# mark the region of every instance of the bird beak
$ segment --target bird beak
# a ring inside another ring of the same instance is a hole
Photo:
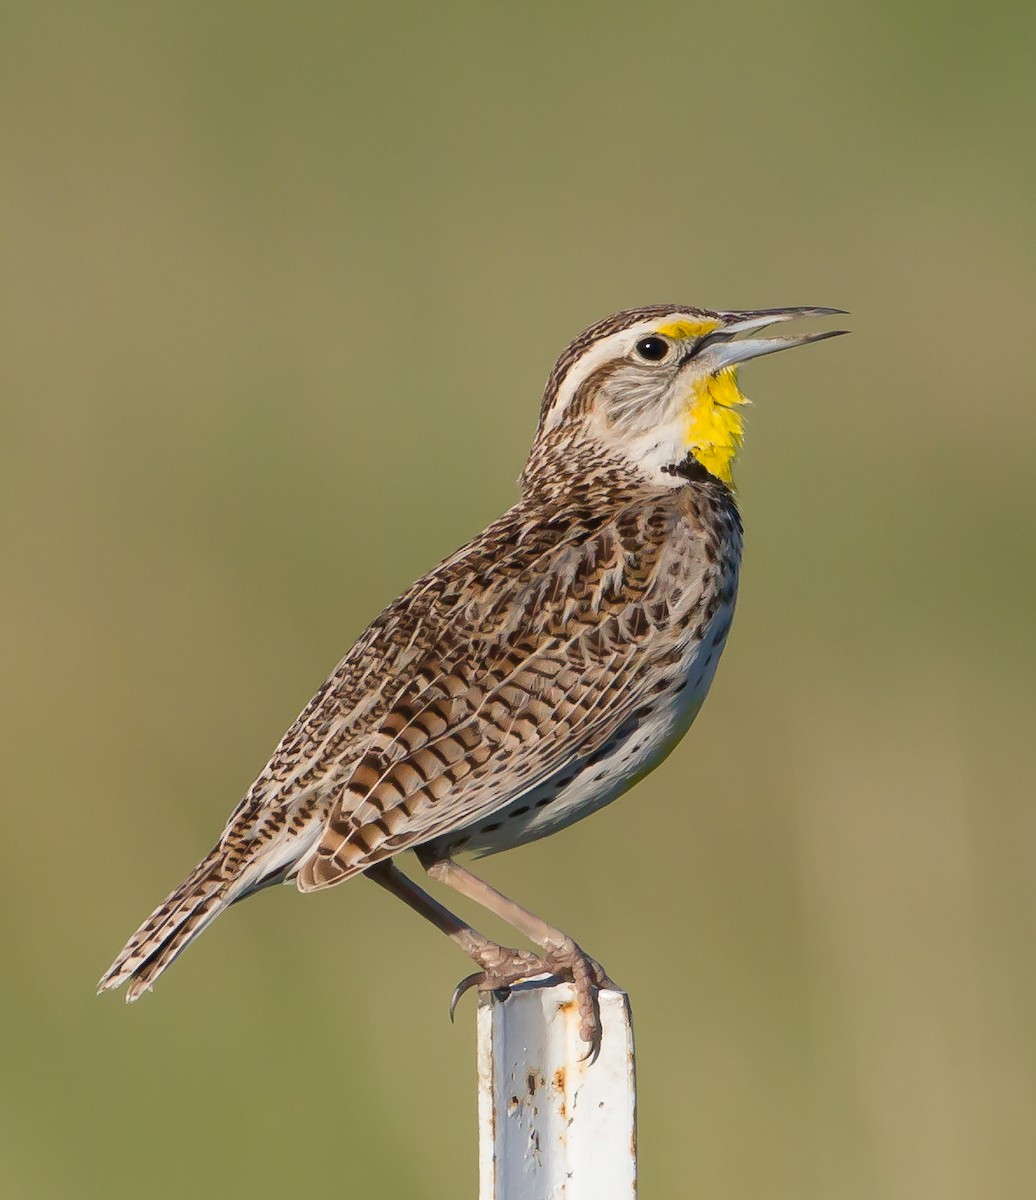
[[[765,328],[788,320],[836,315],[847,315],[844,310],[818,307],[804,307],[743,312],[725,312],[717,314],[722,325],[703,339],[704,344],[694,354],[695,359],[706,362],[711,372],[718,371],[766,354],[846,334],[848,330],[831,330],[786,337],[734,339],[740,334]]]

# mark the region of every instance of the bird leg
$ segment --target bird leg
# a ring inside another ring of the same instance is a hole
[[[568,936],[503,895],[484,881],[458,865],[451,858],[433,859],[418,850],[419,861],[432,878],[452,888],[494,914],[521,933],[544,951],[542,962],[546,964],[549,973],[572,982],[575,988],[580,1020],[580,1035],[589,1047],[586,1057],[592,1062],[598,1057],[601,1039],[601,1022],[597,989],[617,988],[597,961],[590,957]]]
[[[457,985],[450,1003],[450,1016],[452,1020],[459,998],[475,985],[482,991],[504,990],[517,981],[535,976],[555,973],[555,968],[543,958],[528,951],[513,949],[493,942],[462,921],[398,870],[390,861],[383,861],[367,869],[364,874],[428,920],[449,937],[480,967],[480,971],[468,976]]]

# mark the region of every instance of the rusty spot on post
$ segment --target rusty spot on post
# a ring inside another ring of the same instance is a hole
[[[553,1074],[552,1083],[554,1089],[558,1094],[558,1114],[562,1120],[567,1120],[567,1107],[565,1099],[565,1092],[567,1076],[566,1067],[563,1065],[557,1068]]]

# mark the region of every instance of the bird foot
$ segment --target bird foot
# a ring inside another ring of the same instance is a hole
[[[476,959],[483,969],[466,977],[459,982],[452,996],[449,1011],[452,1022],[459,999],[474,986],[481,992],[506,992],[512,984],[541,975],[554,973],[545,959],[533,953],[489,943],[480,950]]]
[[[587,1050],[582,1059],[592,1064],[600,1054],[602,1031],[598,991],[602,989],[619,990],[598,962],[589,956],[569,937],[561,944],[548,948],[543,958],[551,973],[559,978],[571,981],[575,990],[581,1040],[587,1043]]]
[[[462,979],[454,990],[449,1009],[451,1022],[459,1001],[467,991],[476,988],[481,992],[507,992],[513,984],[541,975],[550,975],[573,984],[576,994],[580,1038],[588,1044],[583,1060],[593,1063],[600,1053],[602,1032],[598,991],[602,989],[619,990],[597,961],[589,956],[569,937],[562,942],[546,949],[542,956],[526,951],[513,949],[490,943],[480,947],[475,957],[482,969]]]

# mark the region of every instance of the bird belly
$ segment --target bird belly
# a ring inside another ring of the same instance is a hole
[[[537,787],[516,797],[504,808],[478,822],[438,840],[443,853],[472,852],[482,857],[550,835],[618,798],[658,766],[682,739],[701,707],[713,679],[734,609],[732,603],[720,606],[702,640],[690,639],[670,690],[656,697],[645,716],[625,722],[606,744],[587,756],[575,759]]]

